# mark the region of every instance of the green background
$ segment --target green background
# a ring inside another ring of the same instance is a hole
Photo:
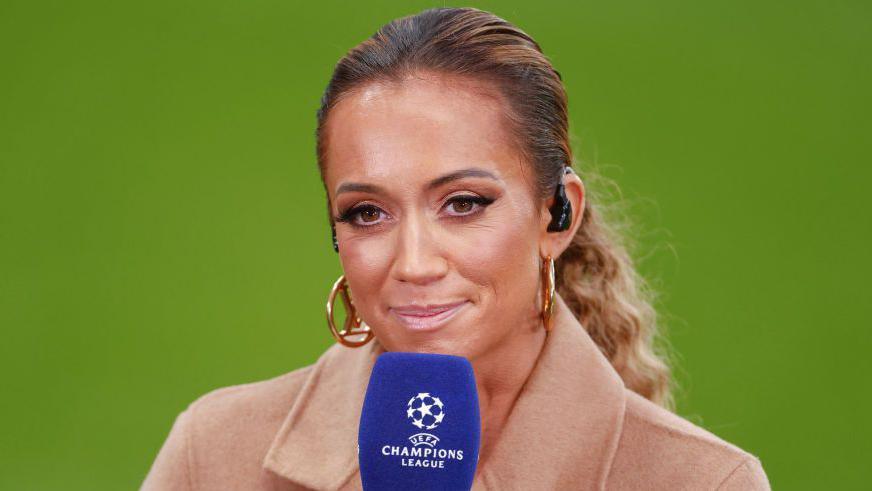
[[[314,156],[315,111],[333,66],[343,53],[389,20],[441,2],[274,2],[270,1],[34,2],[2,0],[0,11],[0,375],[2,382],[0,485],[3,489],[132,489],[138,487],[177,414],[193,399],[214,388],[268,378],[310,363],[333,342],[323,319],[326,297],[341,268],[330,241]],[[659,308],[677,359],[678,413],[760,457],[774,487],[782,489],[857,489],[867,486],[870,453],[869,336],[870,218],[870,3],[861,1],[665,1],[653,2],[479,2],[475,5],[514,22],[537,39],[563,76],[569,93],[574,147],[581,171],[594,164],[617,183],[636,227],[639,267],[661,293]]]

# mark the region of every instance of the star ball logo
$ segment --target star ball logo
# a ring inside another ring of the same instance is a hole
[[[442,422],[445,416],[444,405],[441,399],[427,392],[422,392],[414,396],[408,401],[406,411],[407,419],[411,420],[411,424],[421,430],[433,430]],[[425,445],[431,448],[435,447],[439,440],[438,436],[425,432],[420,432],[409,437],[409,441],[415,446]]]
[[[407,417],[412,420],[412,424],[420,429],[433,430],[441,423],[445,415],[443,402],[439,398],[428,393],[418,393],[418,394],[410,399],[407,405]]]

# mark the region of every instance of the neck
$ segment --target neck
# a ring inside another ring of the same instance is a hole
[[[478,470],[489,455],[524,385],[533,369],[545,343],[546,333],[540,320],[536,317],[535,321],[524,323],[498,345],[479,356],[471,360],[475,372],[482,426],[481,443]]]

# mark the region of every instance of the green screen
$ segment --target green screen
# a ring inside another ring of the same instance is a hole
[[[4,0],[0,5],[0,367],[3,393],[0,486],[7,490],[138,488],[178,412],[195,398],[215,388],[269,378],[311,363],[332,343],[324,318],[325,298],[342,269],[332,246],[314,152],[315,111],[336,60],[387,21],[442,2],[109,1],[43,2]],[[574,150],[581,173],[594,168],[617,184],[635,226],[637,265],[660,293],[658,308],[675,354],[679,414],[760,457],[773,486],[780,489],[857,489],[865,487],[870,455],[869,335],[870,145],[870,3],[858,1],[664,1],[654,2],[477,2],[475,6],[504,17],[533,36],[563,76],[569,96]]]

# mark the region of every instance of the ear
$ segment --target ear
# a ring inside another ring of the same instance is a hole
[[[570,226],[565,231],[550,232],[546,229],[551,220],[550,208],[553,204],[555,199],[553,195],[542,203],[540,211],[540,253],[542,257],[550,256],[556,260],[569,245],[576,233],[581,223],[585,205],[585,190],[584,185],[579,176],[572,172],[562,175],[564,191],[572,207],[572,218]]]

